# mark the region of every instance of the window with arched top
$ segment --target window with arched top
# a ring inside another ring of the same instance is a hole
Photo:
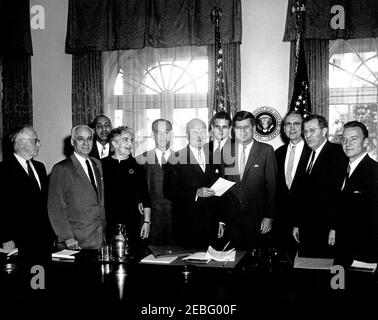
[[[378,160],[377,151],[378,121],[378,38],[367,38],[365,39],[353,39],[347,40],[341,39],[335,40],[330,42],[329,65],[329,127],[331,140],[338,141],[341,133],[343,124],[352,120],[357,120],[363,122],[367,127],[369,131],[369,137],[368,152],[373,159]]]
[[[105,114],[110,116],[114,127],[121,125],[126,125],[134,128],[136,134],[135,139],[136,149],[134,154],[138,154],[155,146],[151,134],[151,124],[155,119],[164,118],[172,121],[174,137],[173,147],[176,151],[187,144],[185,127],[188,121],[195,117],[202,119],[207,123],[209,111],[208,106],[208,84],[209,80],[208,73],[208,48],[203,47],[151,48],[110,52],[103,53],[104,75],[104,90]]]

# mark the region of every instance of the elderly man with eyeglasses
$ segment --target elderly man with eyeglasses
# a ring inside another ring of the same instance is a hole
[[[29,125],[18,125],[10,131],[9,139],[13,147],[13,154],[1,163],[0,168],[0,175],[2,179],[1,189],[0,193],[2,208],[1,212],[0,233],[1,244],[3,248],[8,249],[18,248],[21,256],[28,258],[35,258],[49,255],[51,251],[53,242],[53,234],[47,213],[47,191],[48,181],[44,164],[33,159],[38,155],[41,145],[37,133],[33,127]]]
[[[294,239],[299,243],[299,255],[310,257],[331,257],[335,256],[335,250],[331,248],[336,244],[336,214],[338,210],[337,201],[338,192],[341,188],[343,182],[345,169],[347,165],[347,159],[342,150],[341,145],[329,142],[327,138],[328,128],[327,120],[323,116],[317,115],[312,115],[304,118],[303,128],[304,138],[307,144],[311,149],[311,154],[306,166],[306,171],[300,182],[299,190],[298,205],[302,209],[296,217],[293,232]]]
[[[276,235],[279,239],[278,243],[282,249],[287,251],[291,257],[295,254],[297,247],[296,243],[292,236],[294,213],[295,210],[300,210],[300,208],[294,205],[297,201],[301,179],[305,173],[309,157],[311,153],[311,149],[305,142],[302,136],[302,129],[303,117],[298,111],[291,111],[283,118],[283,125],[282,138],[285,144],[281,146],[275,151],[278,171],[277,206],[279,208],[278,219],[278,232]]]

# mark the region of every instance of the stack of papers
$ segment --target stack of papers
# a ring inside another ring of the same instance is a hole
[[[350,267],[360,269],[373,272],[375,271],[377,267],[377,263],[368,263],[356,260],[355,259]]]
[[[79,252],[79,251],[63,249],[63,250],[53,253],[52,254],[52,258],[58,259],[62,259],[73,260],[75,259],[75,254]]]
[[[228,261],[233,262],[235,261],[236,253],[235,249],[234,248],[227,251],[218,251],[209,246],[207,251],[206,254],[207,257],[216,261],[220,261],[224,262]]]
[[[9,257],[17,253],[18,253],[18,248],[6,249],[0,248],[0,253],[4,253],[8,255],[6,256]]]
[[[211,258],[208,257],[207,252],[197,252],[193,254],[182,259],[182,260],[191,262],[196,263],[206,263],[206,264],[211,261]]]
[[[331,270],[331,269],[333,265],[334,259],[321,258],[317,258],[299,257],[297,254],[294,261],[294,268],[305,269],[327,270]]]
[[[153,256],[155,255],[151,254],[147,256],[140,261],[142,263],[162,264],[168,264],[172,262],[177,259],[178,256],[169,256],[155,257]]]

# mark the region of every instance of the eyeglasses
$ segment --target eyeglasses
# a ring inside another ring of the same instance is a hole
[[[316,131],[316,130],[321,129],[323,128],[319,128],[319,127],[317,128],[312,128],[308,130],[303,130],[304,135],[311,134],[309,135],[314,135]]]
[[[291,127],[298,128],[302,125],[301,124],[300,122],[296,122],[290,123],[292,122],[286,122],[284,125],[285,127],[289,128]]]
[[[36,138],[30,139],[22,138],[19,140],[26,140],[30,141],[34,144],[40,143],[40,140]]]

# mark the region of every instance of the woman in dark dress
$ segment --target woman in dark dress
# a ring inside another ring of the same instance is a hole
[[[112,237],[115,233],[117,224],[125,224],[128,238],[131,249],[139,244],[140,240],[148,237],[150,229],[150,201],[145,174],[144,167],[138,164],[132,154],[134,139],[133,130],[125,126],[121,126],[112,130],[109,135],[109,143],[114,153],[101,160],[103,168],[105,199],[105,210],[107,222],[107,239],[109,244]]]

